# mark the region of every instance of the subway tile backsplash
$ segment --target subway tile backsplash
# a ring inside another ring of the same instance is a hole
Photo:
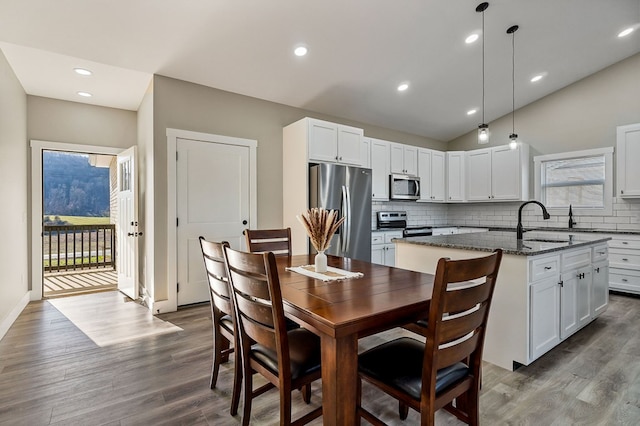
[[[430,225],[435,226],[446,225],[500,227],[515,228],[517,224],[517,215],[521,202],[446,204],[407,202],[372,202],[372,226],[376,226],[376,211],[407,211],[408,219],[408,226]],[[609,216],[574,215],[574,219],[577,223],[573,228],[580,229],[590,229],[626,231],[640,231],[640,199],[627,199],[613,198],[613,214]],[[549,220],[543,220],[540,208],[527,206],[523,211],[522,219],[524,228],[540,228],[544,227],[561,228],[567,228],[568,215],[552,215]]]

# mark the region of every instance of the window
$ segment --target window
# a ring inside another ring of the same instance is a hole
[[[600,215],[611,214],[611,206],[613,193],[612,170],[612,148],[590,150],[538,156],[534,157],[536,179],[535,184],[535,196],[550,210],[555,210],[556,215],[566,212],[571,204],[574,213],[594,215]]]

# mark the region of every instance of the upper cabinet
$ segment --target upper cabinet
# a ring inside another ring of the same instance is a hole
[[[519,143],[516,149],[511,149],[508,145],[470,151],[466,152],[466,201],[508,201],[527,200],[529,196],[529,148],[527,144]]]
[[[617,151],[616,155],[617,167],[617,193],[619,197],[625,198],[640,197],[640,167],[638,167],[640,160],[640,123],[617,127]]]
[[[443,152],[420,148],[417,152],[418,166],[418,175],[420,178],[420,201],[435,202],[445,202],[445,153]]]
[[[362,139],[361,150],[361,167],[366,168],[371,168],[370,162],[371,154],[371,139],[369,138],[363,137]]]
[[[386,141],[370,138],[370,167],[372,170],[372,200],[378,200],[385,201],[389,200],[389,187],[390,165],[390,147],[391,143]]]
[[[446,202],[460,202],[465,201],[465,151],[448,151],[446,154]]]
[[[306,122],[308,133],[308,159],[312,161],[316,161],[356,165],[360,166],[362,162],[361,158],[363,138],[363,130],[353,127],[310,118],[306,118],[300,121]]]
[[[418,176],[418,148],[414,146],[411,146],[398,143],[390,143],[391,155],[391,161],[390,163],[391,173],[398,174],[405,174],[414,176]]]

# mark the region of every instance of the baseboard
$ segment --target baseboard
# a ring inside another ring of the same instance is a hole
[[[10,313],[0,323],[0,340],[3,338],[11,326],[16,320],[20,314],[28,304],[30,300],[31,296],[31,291],[27,291],[23,297]]]

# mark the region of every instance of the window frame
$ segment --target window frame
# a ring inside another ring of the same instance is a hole
[[[534,159],[534,189],[535,199],[544,203],[542,191],[542,167],[544,163],[550,161],[576,159],[589,157],[604,156],[605,162],[605,172],[603,202],[604,206],[600,208],[572,208],[572,212],[577,215],[598,216],[604,216],[611,215],[613,210],[613,189],[614,185],[613,178],[613,155],[614,151],[613,147],[602,148],[551,154],[535,156]],[[547,208],[550,214],[559,215],[564,215],[568,214],[568,207],[564,208]]]

